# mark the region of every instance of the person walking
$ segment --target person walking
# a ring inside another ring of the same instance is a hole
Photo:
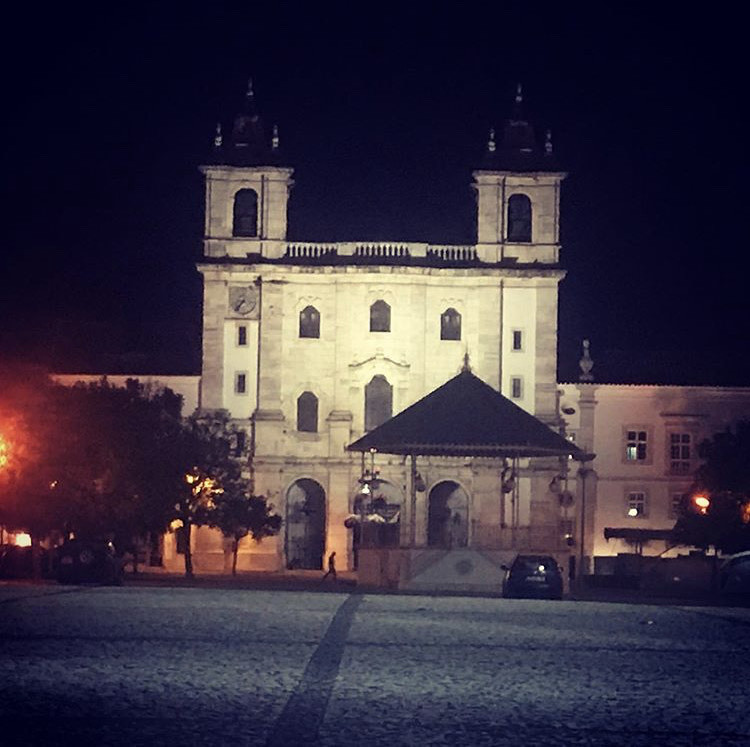
[[[328,569],[321,580],[321,581],[325,581],[328,576],[332,576],[334,581],[338,580],[337,579],[337,574],[335,566],[335,560],[336,552],[334,551],[329,555],[328,560]]]

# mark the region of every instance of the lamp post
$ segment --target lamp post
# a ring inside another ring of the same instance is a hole
[[[374,494],[380,483],[378,472],[375,468],[374,464],[376,449],[371,447],[370,452],[370,467],[367,469],[363,469],[362,475],[358,481],[361,486],[359,494],[359,539],[356,556],[356,566],[359,571],[361,551],[364,545],[364,529],[366,522],[367,512],[371,505]],[[364,465],[364,453],[363,455],[363,467]]]

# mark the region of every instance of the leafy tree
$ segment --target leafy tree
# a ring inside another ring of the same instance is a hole
[[[678,543],[704,548],[713,547],[722,552],[732,553],[750,549],[750,421],[740,421],[735,427],[716,434],[699,445],[699,456],[706,461],[696,472],[694,485],[683,501],[673,534]],[[709,502],[707,506],[700,507],[695,500],[696,495],[704,495]]]
[[[169,463],[174,509],[173,518],[181,524],[180,530],[185,550],[185,574],[190,578],[193,574],[191,539],[192,527],[209,524],[219,495],[237,496],[246,492],[246,480],[242,477],[241,460],[236,454],[237,431],[225,410],[198,413],[187,419],[171,444]]]
[[[210,512],[209,521],[210,526],[220,529],[223,535],[232,540],[232,575],[236,575],[237,558],[240,541],[249,534],[259,543],[266,537],[278,534],[282,521],[280,515],[272,513],[273,507],[264,496],[248,496],[241,493],[230,493],[225,491],[216,496],[214,509]]]

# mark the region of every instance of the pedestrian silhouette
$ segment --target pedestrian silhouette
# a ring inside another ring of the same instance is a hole
[[[335,555],[336,555],[335,551],[329,555],[328,560],[328,569],[321,580],[324,581],[329,575],[332,576],[334,581],[338,580],[335,565]]]

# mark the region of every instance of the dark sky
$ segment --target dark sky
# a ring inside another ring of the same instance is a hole
[[[562,260],[569,273],[560,290],[560,376],[573,376],[581,338],[589,336],[600,379],[750,384],[744,193],[740,172],[745,160],[747,119],[738,111],[744,98],[746,65],[740,18],[698,12],[669,15],[653,6],[599,4],[595,13],[543,3],[501,4],[493,12],[478,4],[438,3],[393,5],[300,3],[201,4],[101,5],[98,9],[16,10],[2,51],[4,119],[2,196],[5,215],[0,264],[0,343],[6,354],[42,361],[55,370],[199,372],[201,287],[194,265],[201,252],[203,193],[198,166],[211,143],[216,120],[228,122],[240,104],[248,75],[254,76],[257,103],[268,127],[276,121],[296,181],[289,210],[291,240],[396,239],[468,244],[475,239],[471,170],[479,165],[489,129],[508,116],[516,82],[523,82],[527,109],[540,134],[551,127],[557,155],[570,173],[562,188]]]

